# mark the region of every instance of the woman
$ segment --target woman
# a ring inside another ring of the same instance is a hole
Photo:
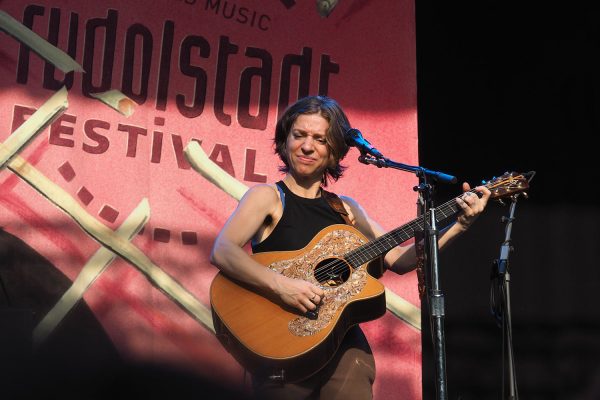
[[[273,185],[257,185],[248,190],[216,239],[210,261],[229,276],[274,295],[284,303],[304,313],[316,309],[324,294],[321,288],[307,281],[287,277],[257,263],[242,248],[250,241],[254,252],[302,249],[323,227],[346,221],[341,215],[331,207],[325,198],[323,189],[329,179],[338,180],[345,169],[339,164],[348,151],[343,135],[350,127],[347,117],[336,101],[324,96],[311,96],[299,100],[287,109],[277,123],[275,137],[275,150],[285,165],[280,169],[286,174],[283,180]],[[357,326],[349,330],[335,356],[319,373],[300,383],[280,384],[259,376],[254,377],[256,392],[263,398],[291,399],[312,398],[326,398],[363,399],[372,397],[372,385],[375,375],[375,366],[371,351],[362,331]],[[463,189],[466,193],[456,201],[463,209],[456,223],[440,234],[438,242],[440,250],[461,233],[465,231],[486,206],[490,193],[484,186],[475,188],[482,196],[469,195],[470,186],[464,182]],[[372,241],[386,232],[351,198],[344,196],[340,199],[352,225]],[[415,268],[416,256],[414,245],[393,248],[383,257],[386,267],[401,275]]]

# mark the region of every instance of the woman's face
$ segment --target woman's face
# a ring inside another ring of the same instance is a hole
[[[327,144],[326,135],[329,128],[329,122],[319,114],[301,114],[293,124],[287,138],[286,145],[287,155],[290,171],[299,177],[321,179],[325,170],[330,163],[331,153],[329,146]]]

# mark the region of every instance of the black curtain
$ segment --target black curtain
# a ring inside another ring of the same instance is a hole
[[[517,200],[509,261],[513,341],[518,395],[523,399],[600,399],[600,313],[596,293],[600,288],[600,271],[596,256],[600,242],[597,173],[596,139],[600,131],[600,16],[591,2],[502,2],[482,1],[444,2],[416,0],[417,71],[420,163],[425,167],[450,173],[473,185],[510,171],[536,171],[528,197]],[[503,361],[502,331],[490,311],[490,276],[506,233],[502,216],[508,216],[509,208],[494,202],[466,234],[440,255],[441,287],[446,299],[444,327],[448,394],[450,399],[508,399],[508,387],[502,388],[508,378]],[[423,303],[424,399],[436,398],[435,367],[427,308]],[[460,185],[440,185],[436,187],[435,202],[439,204],[460,193]]]

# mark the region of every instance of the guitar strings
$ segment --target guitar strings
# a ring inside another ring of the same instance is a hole
[[[341,258],[337,258],[325,264],[316,267],[314,275],[315,279],[320,282],[332,277],[340,274],[346,270],[348,264],[355,269],[359,269],[366,263],[394,247],[413,236],[419,225],[423,226],[424,218],[425,217],[421,216],[412,221],[379,237],[373,241],[365,244],[349,252]],[[458,206],[455,201],[459,196],[441,205],[435,210],[444,216],[440,221],[458,212]],[[398,233],[403,233],[406,237],[402,242],[395,239]],[[475,193],[474,189],[464,193]],[[382,242],[388,242],[388,246],[392,244],[389,248]],[[430,215],[428,211],[427,215]]]
[[[398,229],[387,233],[378,238],[377,241],[371,242],[349,252],[341,259],[337,258],[326,264],[320,266],[316,268],[315,278],[320,281],[327,277],[338,275],[346,270],[348,264],[356,269],[358,269],[366,262],[375,258],[384,252],[392,248],[400,242],[394,238],[400,233],[404,233],[407,240],[411,236],[415,229],[408,229],[402,227]],[[385,242],[387,242],[387,247]]]
[[[333,275],[337,275],[346,270],[346,265],[348,264],[355,269],[359,269],[365,264],[380,255],[412,237],[419,225],[424,226],[425,217],[430,218],[429,210],[424,216],[419,216],[414,220],[381,236],[380,237],[353,250],[348,253],[340,259],[338,258],[326,264],[316,267],[314,276],[319,282],[329,276]],[[456,200],[466,193],[474,193],[480,197],[480,194],[473,188],[452,199],[436,208],[436,213],[440,213],[443,217],[439,219],[436,216],[436,222],[439,222],[459,212],[460,211]],[[506,186],[506,182],[514,182],[523,176],[515,177],[511,175],[503,179],[498,178],[488,182],[485,186],[490,189]],[[400,237],[397,241],[394,236],[401,232],[407,235],[405,238]],[[388,248],[381,242],[390,240],[393,245]],[[369,254],[372,249],[376,250],[373,254]],[[408,232],[405,229],[410,228]]]
[[[348,264],[355,269],[359,269],[367,262],[375,258],[384,252],[394,247],[403,241],[408,240],[414,233],[414,229],[408,229],[403,226],[381,236],[374,241],[370,242],[351,251],[341,258],[337,258],[326,264],[318,266],[314,275],[319,282],[332,275],[337,275],[345,271]],[[403,233],[405,237],[401,242],[393,237],[399,233]],[[387,241],[387,246],[383,242],[383,241]]]

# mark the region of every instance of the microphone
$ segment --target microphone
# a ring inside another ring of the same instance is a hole
[[[357,147],[362,155],[367,154],[377,158],[384,158],[384,156],[363,137],[361,132],[357,129],[351,128],[344,134],[345,141],[347,145],[353,147]]]

